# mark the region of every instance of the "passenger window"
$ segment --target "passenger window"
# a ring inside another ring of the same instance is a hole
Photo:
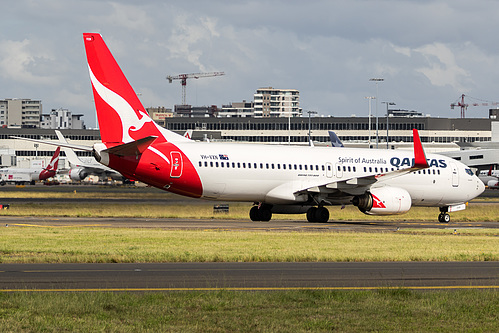
[[[199,167],[202,167],[202,163],[203,162],[199,161]]]
[[[285,171],[286,167],[286,164],[283,164],[283,168]]]
[[[235,162],[232,162],[232,167],[235,168]]]
[[[260,163],[260,168],[263,169],[263,163]]]
[[[240,162],[238,162],[237,165],[238,168],[242,167],[240,166]]]
[[[243,168],[246,168],[246,163],[242,163]]]
[[[274,168],[274,164],[272,162],[271,167],[273,170]]]
[[[210,162],[210,167],[213,167],[213,162]]]
[[[215,162],[215,166],[218,168],[219,167],[219,163],[217,162]]]
[[[208,162],[205,161],[204,164],[206,168],[208,166]]]
[[[299,168],[299,170],[302,170],[302,165],[300,163]]]
[[[304,165],[304,170],[307,170],[307,165]]]

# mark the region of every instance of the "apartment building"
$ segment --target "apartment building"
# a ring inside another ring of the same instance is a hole
[[[40,123],[42,111],[42,104],[40,100],[22,99],[5,99],[0,101],[0,127],[17,128],[40,128]]]
[[[254,95],[254,117],[298,117],[302,115],[302,111],[299,105],[299,91],[295,89],[277,89],[270,87],[257,89]]]

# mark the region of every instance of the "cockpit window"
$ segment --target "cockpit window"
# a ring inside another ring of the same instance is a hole
[[[472,170],[468,168],[465,169],[465,170],[468,175],[473,176],[474,174]]]

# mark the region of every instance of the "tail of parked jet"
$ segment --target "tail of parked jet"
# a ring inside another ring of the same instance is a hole
[[[83,35],[94,98],[102,142],[108,147],[131,142],[151,136],[157,137],[154,142],[159,143],[167,141],[172,142],[189,140],[159,126],[150,118],[135,92],[124,75],[105,43],[101,35],[96,33],[84,33]]]
[[[46,168],[42,170],[39,176],[39,180],[44,180],[49,178],[55,176],[58,166],[60,150],[60,147],[58,146],[49,164]]]

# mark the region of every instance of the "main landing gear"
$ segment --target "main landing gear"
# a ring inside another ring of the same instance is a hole
[[[260,221],[267,222],[271,220],[272,216],[271,207],[267,205],[261,204],[263,205],[254,206],[250,209],[250,213],[249,213],[251,221]]]
[[[310,222],[321,222],[323,223],[328,221],[329,219],[329,212],[327,208],[320,206],[318,207],[310,207],[307,212],[307,220]]]
[[[441,223],[449,223],[450,221],[450,215],[447,213],[448,207],[441,207],[440,209],[440,213],[438,217],[438,221]]]

